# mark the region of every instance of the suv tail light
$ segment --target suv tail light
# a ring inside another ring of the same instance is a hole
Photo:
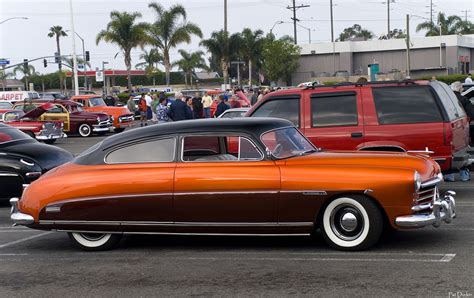
[[[451,126],[451,123],[445,123],[444,126],[444,140],[445,146],[453,146],[453,130]]]

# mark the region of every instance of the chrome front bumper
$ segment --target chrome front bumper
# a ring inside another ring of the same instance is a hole
[[[453,191],[447,191],[443,198],[436,196],[433,203],[428,206],[432,213],[426,214],[416,214],[396,217],[395,224],[400,227],[405,228],[417,228],[432,225],[435,227],[439,227],[443,221],[449,224],[456,215],[455,199],[456,193]]]
[[[18,198],[14,198],[10,199],[10,201],[11,206],[10,217],[13,222],[13,226],[22,225],[30,225],[34,223],[34,218],[30,215],[23,213],[20,212],[18,208],[18,204],[19,200]]]
[[[37,135],[36,138],[38,140],[45,140],[56,139],[67,138],[67,134],[63,133],[60,135],[52,135],[54,134],[46,135]]]

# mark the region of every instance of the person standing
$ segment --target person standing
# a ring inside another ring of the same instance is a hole
[[[255,88],[253,91],[253,93],[251,97],[251,104],[252,106],[255,105],[258,99],[259,94],[259,90]]]
[[[187,109],[189,109],[186,103],[186,98],[179,92],[175,94],[176,98],[174,102],[170,105],[169,116],[171,120],[176,121],[180,121],[185,120],[192,119],[192,112]]]
[[[146,117],[147,115],[147,121],[152,119],[152,107],[151,109],[152,97],[151,98],[150,93],[147,93],[145,96],[146,103],[147,107],[147,112]]]
[[[210,110],[212,103],[212,97],[210,96],[209,95],[207,91],[206,91],[202,99],[202,103],[203,107],[204,115],[205,118],[210,118]]]
[[[193,98],[189,97],[186,97],[185,103],[186,101],[187,110],[186,112],[188,117],[190,117],[187,119],[194,119],[193,103]]]
[[[156,114],[158,123],[164,123],[169,122],[168,109],[167,103],[167,99],[164,97],[163,97],[159,99],[159,103],[156,108]]]
[[[156,114],[157,108],[157,107],[159,104],[158,98],[156,94],[155,93],[152,97],[153,99],[151,104],[152,116],[152,122],[156,124],[158,122],[157,117],[157,112]]]
[[[145,94],[142,94],[140,99],[139,101],[140,119],[140,127],[147,126],[147,109],[148,109],[145,98]]]
[[[467,84],[473,84],[473,82],[472,78],[471,73],[468,73],[467,77],[466,78],[464,83]]]
[[[192,100],[193,117],[194,119],[198,119],[202,118],[203,106],[202,99],[200,93],[201,92],[195,92],[195,96]]]
[[[131,94],[127,102],[127,106],[128,110],[132,113],[135,113],[137,109],[134,98],[133,94],[132,96]]]
[[[223,95],[219,95],[219,104],[217,106],[215,114],[214,112],[214,117],[218,117],[228,109],[231,108],[225,103],[225,99]]]

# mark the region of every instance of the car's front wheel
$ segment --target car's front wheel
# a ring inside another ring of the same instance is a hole
[[[340,250],[348,250],[352,251],[368,249],[379,241],[383,230],[383,217],[377,205],[371,200],[364,196],[352,195],[350,196],[337,198],[331,201],[325,208],[320,219],[320,227],[324,238],[329,245]]]
[[[84,123],[80,125],[78,129],[79,134],[83,137],[89,137],[92,133],[92,129],[90,125]]]
[[[122,237],[122,234],[95,233],[80,233],[72,232],[68,233],[69,237],[75,245],[84,250],[89,251],[100,251],[112,249],[114,247],[118,244]]]

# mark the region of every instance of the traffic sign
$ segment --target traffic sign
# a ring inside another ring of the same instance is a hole
[[[10,61],[6,59],[0,59],[0,65],[6,65],[10,64]]]

